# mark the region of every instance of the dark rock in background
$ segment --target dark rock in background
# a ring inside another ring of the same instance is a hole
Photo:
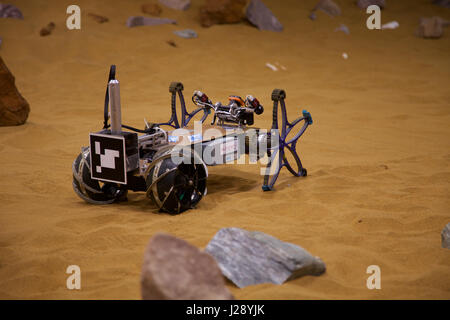
[[[0,126],[11,126],[24,124],[27,120],[30,108],[28,103],[18,91],[15,85],[15,79],[0,56]]]
[[[152,18],[140,16],[132,16],[127,19],[126,25],[129,27],[144,26],[150,26],[166,24],[176,24],[176,21],[171,19],[165,18]]]
[[[162,10],[161,6],[156,3],[149,3],[147,4],[143,4],[141,7],[142,12],[153,16],[160,16]]]
[[[325,265],[318,257],[314,257],[302,248],[296,245],[279,240],[269,235],[259,232],[252,232],[237,228],[223,228],[216,234],[206,247],[205,251],[210,254],[216,259],[223,274],[240,288],[250,285],[265,283],[270,283],[281,284],[288,280],[296,278],[305,275],[319,275],[325,272]]]
[[[187,10],[190,6],[190,0],[159,0],[160,3],[172,9],[179,10]]]
[[[12,5],[8,4],[0,4],[0,18],[10,18],[23,19],[23,15],[21,11],[16,7]]]
[[[358,0],[357,3],[358,7],[365,10],[368,6],[372,5],[376,5],[380,7],[380,9],[384,9],[386,5],[385,0]]]
[[[441,237],[442,245],[443,248],[447,248],[450,249],[450,223],[448,223],[444,228],[441,233]]]
[[[88,13],[88,16],[92,18],[94,20],[99,23],[104,23],[109,21],[110,20],[106,17],[92,13]]]
[[[168,40],[167,42],[166,40],[166,43],[173,47],[177,47],[176,43],[172,40]]]
[[[156,234],[150,240],[145,252],[141,278],[141,289],[142,299],[149,300],[227,300],[234,299],[230,292],[225,286],[225,282],[220,270],[215,260],[208,254],[201,251],[183,240],[167,234]]]
[[[433,0],[433,4],[447,8],[450,8],[450,0]]]
[[[200,22],[203,27],[209,27],[215,24],[227,24],[238,23],[243,21],[244,13],[244,9],[246,5],[247,0],[206,0],[205,5],[200,8]]]
[[[419,25],[415,33],[417,37],[428,38],[438,38],[442,37],[443,33],[443,28],[449,25],[450,23],[450,22],[444,19],[434,16],[436,17],[426,18],[421,18],[419,24]]]
[[[266,30],[279,32],[283,30],[283,26],[278,20],[272,13],[270,9],[266,6],[264,4],[261,0],[251,0],[251,1],[247,8],[246,12],[246,16],[249,21],[254,25],[258,27],[258,29],[262,30]]]
[[[43,27],[40,31],[40,36],[47,36],[51,34],[55,27],[55,24],[52,22],[50,22],[47,26]]]
[[[319,10],[320,10],[331,16],[336,16],[341,15],[341,10],[339,6],[331,0],[320,0],[314,8],[313,8],[312,12]]]

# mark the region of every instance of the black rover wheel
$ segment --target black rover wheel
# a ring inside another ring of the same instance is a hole
[[[178,214],[191,208],[195,207],[206,193],[206,185],[207,173],[206,168],[203,163],[193,163],[193,156],[190,162],[184,162],[177,164],[172,160],[170,151],[156,156],[146,176],[147,192],[147,196],[163,211],[173,214]]]
[[[89,148],[85,148],[74,161],[72,166],[73,174],[73,189],[77,195],[88,203],[97,204],[109,204],[118,201],[122,201],[126,200],[127,194],[127,190],[122,187],[118,184],[105,182],[106,183],[100,182],[91,178],[90,169],[90,161]]]

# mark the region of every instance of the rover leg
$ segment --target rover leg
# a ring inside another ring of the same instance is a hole
[[[273,110],[272,134],[278,134],[278,146],[271,146],[268,150],[269,162],[266,169],[266,173],[264,177],[264,183],[262,187],[263,191],[271,191],[278,177],[280,170],[285,167],[295,176],[307,176],[307,170],[303,166],[296,150],[296,145],[298,140],[302,135],[308,126],[312,124],[312,119],[310,113],[303,109],[303,116],[295,120],[291,123],[288,121],[284,99],[285,99],[286,95],[285,91],[280,89],[275,89],[272,93],[272,100],[274,101]],[[303,121],[303,125],[295,136],[288,140],[287,137],[293,128]],[[280,129],[278,126],[278,105],[280,105],[282,125]],[[295,164],[291,164],[286,157],[286,152],[290,152],[295,161]]]

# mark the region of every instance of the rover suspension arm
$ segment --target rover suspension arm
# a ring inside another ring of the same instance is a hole
[[[209,109],[202,107],[197,108],[193,112],[189,113],[186,108],[184,97],[182,92],[185,88],[181,82],[172,82],[169,87],[169,91],[171,94],[171,117],[168,122],[157,124],[160,125],[167,125],[172,127],[176,129],[186,127],[190,121],[195,115],[201,111],[204,112],[200,120],[203,123],[206,119],[208,115],[211,111]],[[180,101],[181,117],[180,119],[178,118],[176,105],[177,99],[177,94]]]
[[[269,134],[278,136],[278,144],[272,145],[268,150],[269,161],[266,170],[264,178],[264,183],[262,187],[263,191],[271,191],[278,177],[280,170],[285,167],[295,176],[307,176],[307,171],[302,164],[296,149],[297,142],[309,125],[313,123],[310,113],[303,109],[303,116],[298,118],[291,123],[288,121],[285,103],[286,94],[284,90],[280,89],[274,89],[271,96],[274,103],[273,106],[273,119],[271,133]],[[292,139],[287,140],[288,133],[303,121],[303,125]],[[286,152],[290,152],[295,160],[296,169],[289,161],[286,156]],[[278,121],[278,106],[280,106],[281,116],[281,128],[279,128]]]

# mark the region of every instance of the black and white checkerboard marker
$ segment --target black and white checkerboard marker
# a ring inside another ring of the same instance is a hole
[[[90,134],[91,177],[92,179],[123,184],[127,184],[126,164],[125,147],[125,139],[121,136],[116,136],[93,133]]]

